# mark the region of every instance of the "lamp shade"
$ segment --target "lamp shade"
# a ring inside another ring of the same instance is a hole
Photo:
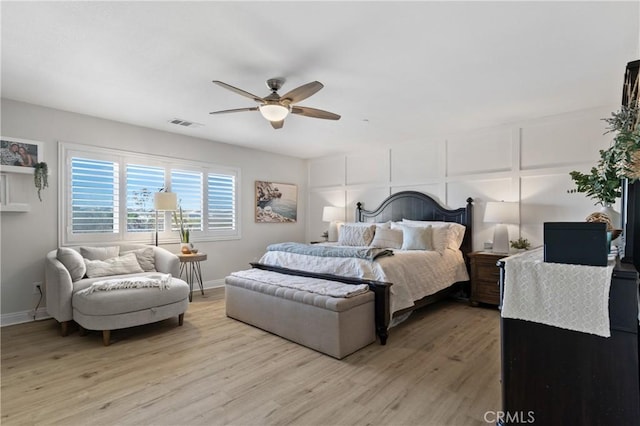
[[[519,214],[518,203],[514,202],[487,202],[483,221],[492,223],[513,224],[519,223]]]
[[[154,195],[154,209],[161,211],[169,211],[177,209],[177,194],[169,192],[155,192]]]
[[[284,120],[287,116],[289,112],[289,108],[279,104],[263,104],[258,107],[261,113],[264,118],[270,121],[280,121]]]
[[[342,208],[330,206],[326,206],[323,208],[322,221],[327,222],[340,221],[344,219],[344,209]]]

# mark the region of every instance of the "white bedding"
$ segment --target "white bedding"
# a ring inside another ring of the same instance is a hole
[[[407,251],[399,250],[394,250],[394,256],[380,258],[372,262],[363,259],[349,258],[334,258],[320,257],[284,252],[269,251],[262,256],[259,263],[310,272],[325,273],[341,276],[392,282],[390,307],[391,313],[414,306],[415,301],[445,288],[458,281],[465,281],[469,279],[462,253],[458,250],[446,249],[443,254],[434,251],[412,250]]]

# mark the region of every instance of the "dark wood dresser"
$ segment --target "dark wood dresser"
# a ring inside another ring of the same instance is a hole
[[[539,425],[640,425],[640,388],[638,350],[638,274],[633,266],[628,264],[618,264],[614,270],[610,291],[609,306],[611,337],[607,338],[526,321],[501,318],[502,382],[503,409],[505,415],[501,424],[523,424],[532,419]]]

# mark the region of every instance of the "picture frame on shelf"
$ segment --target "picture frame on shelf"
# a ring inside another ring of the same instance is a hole
[[[42,142],[17,138],[0,136],[0,172],[5,172],[29,174],[33,174],[36,164],[44,161],[44,143]]]

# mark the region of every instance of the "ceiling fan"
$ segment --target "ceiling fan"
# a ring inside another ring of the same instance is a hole
[[[260,104],[256,107],[241,108],[211,112],[210,114],[215,114],[250,111],[260,111],[263,117],[269,121],[274,129],[279,129],[283,127],[284,120],[289,113],[315,118],[334,120],[339,120],[341,116],[330,112],[313,108],[296,105],[299,102],[311,96],[324,87],[322,83],[316,81],[305,84],[294,89],[281,96],[276,92],[281,88],[285,81],[283,78],[271,78],[265,83],[272,92],[267,96],[263,98],[252,94],[243,90],[220,81],[214,80],[213,83],[241,95],[249,98]]]

